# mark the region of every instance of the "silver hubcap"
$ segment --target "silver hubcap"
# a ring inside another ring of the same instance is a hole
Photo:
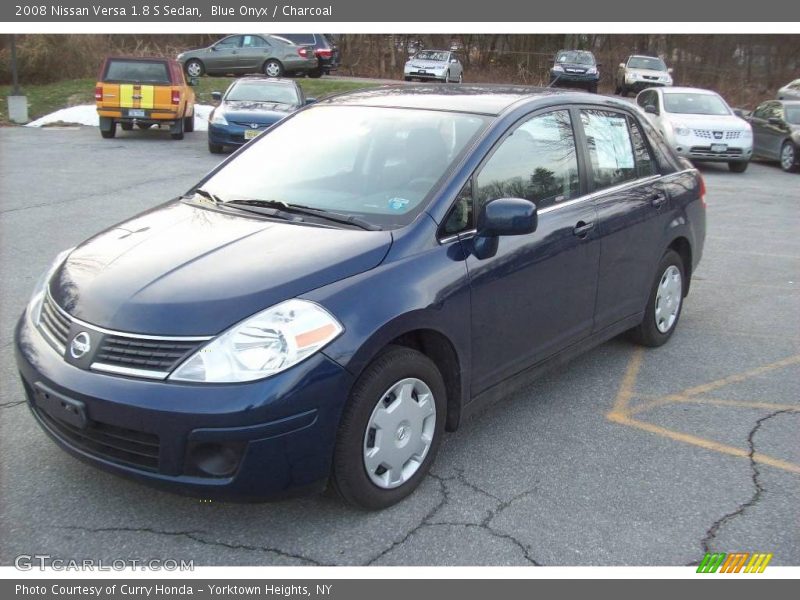
[[[188,65],[187,70],[190,76],[195,77],[199,76],[201,72],[201,69],[199,64],[193,62]]]
[[[399,381],[390,387],[377,404],[368,422],[363,445],[364,466],[372,482],[380,488],[389,489],[398,487],[410,479],[417,471],[425,459],[433,440],[436,422],[435,400],[429,387],[420,379],[408,378]]]
[[[660,279],[655,301],[655,319],[658,330],[662,333],[668,332],[674,324],[678,315],[682,299],[682,283],[680,271],[676,266],[670,265],[665,271]]]
[[[267,65],[266,69],[266,73],[267,75],[272,77],[276,77],[279,75],[280,69],[278,65],[274,63],[271,63]]]
[[[781,154],[781,163],[784,170],[789,170],[793,166],[795,159],[795,154],[794,147],[790,144],[786,144],[783,148]]]

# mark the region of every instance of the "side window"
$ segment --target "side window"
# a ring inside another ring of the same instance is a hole
[[[540,209],[576,197],[580,192],[577,158],[572,125],[568,110],[558,110],[529,119],[503,141],[477,175],[474,185],[475,209],[476,214],[487,201],[505,197],[524,198],[535,202]]]
[[[214,46],[219,49],[228,49],[237,48],[241,46],[242,36],[229,36],[229,37],[222,39]]]
[[[629,117],[630,134],[634,152],[637,174],[639,178],[648,177],[658,173],[657,167],[646,142],[644,135],[635,119]]]
[[[634,180],[638,177],[631,139],[629,133],[626,116],[616,112],[595,110],[581,110],[581,118],[587,140],[587,144],[592,168],[595,191]]]
[[[473,200],[472,185],[472,178],[470,181],[461,189],[447,218],[443,229],[444,235],[450,235],[474,228],[474,221],[472,211]]]
[[[266,47],[269,45],[264,39],[259,36],[249,35],[243,36],[243,41],[242,46],[246,48],[259,48]]]
[[[765,119],[768,118],[769,107],[769,103],[763,103],[757,107],[753,112],[752,116],[755,118]]]

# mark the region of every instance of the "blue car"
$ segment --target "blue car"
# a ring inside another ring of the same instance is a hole
[[[304,106],[315,102],[315,98],[306,98],[301,87],[294,80],[249,77],[239,79],[230,85],[224,95],[219,92],[212,92],[212,96],[218,104],[209,115],[208,132],[208,146],[210,153],[221,154],[226,147],[238,147],[253,139],[270,127],[293,112]]]
[[[672,336],[703,249],[705,230],[704,184],[698,172],[672,152],[633,104],[585,93],[517,87],[401,86],[341,94],[295,112],[219,166],[183,196],[115,226],[58,256],[40,281],[16,329],[16,359],[33,417],[63,449],[97,467],[179,492],[224,499],[266,499],[333,486],[347,502],[369,509],[388,507],[410,494],[427,474],[446,430],[454,431],[466,417],[546,369],[622,333],[647,346],[660,346]]]

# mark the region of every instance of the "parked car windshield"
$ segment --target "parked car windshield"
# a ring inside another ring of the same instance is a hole
[[[572,51],[560,52],[557,58],[557,63],[567,63],[587,65],[594,65],[595,63],[594,57],[590,52]]]
[[[240,154],[207,180],[201,187],[225,201],[237,199],[272,200],[354,215],[387,229],[409,224],[425,207],[424,200],[441,178],[489,121],[488,117],[462,113],[378,107],[318,106],[298,113],[249,144]]]
[[[300,101],[296,90],[294,86],[281,83],[275,83],[256,81],[252,82],[242,81],[232,87],[228,92],[225,98],[228,101],[244,101],[277,103],[291,105],[297,105]]]
[[[800,125],[800,106],[785,106],[785,116],[788,123]]]
[[[667,69],[666,65],[660,58],[650,57],[630,57],[627,65],[629,68],[640,69],[645,69],[659,71],[666,71]]]
[[[718,96],[709,94],[685,93],[664,93],[664,106],[666,111],[670,113],[683,114],[712,115],[730,115],[731,111],[723,99]]]
[[[448,61],[448,53],[443,51],[421,51],[414,56],[414,58],[419,60],[442,61]]]
[[[109,82],[136,82],[160,84],[170,84],[170,79],[167,66],[164,62],[144,61],[120,60],[110,60],[107,66],[104,81]]]

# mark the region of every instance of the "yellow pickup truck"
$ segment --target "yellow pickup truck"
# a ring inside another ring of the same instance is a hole
[[[117,124],[127,132],[135,126],[147,130],[154,125],[168,125],[172,139],[182,140],[185,132],[194,131],[194,112],[195,94],[192,87],[194,80],[187,81],[180,63],[174,60],[165,58],[109,57],[101,65],[95,90],[96,107],[100,118],[100,131],[103,138],[114,138]]]

